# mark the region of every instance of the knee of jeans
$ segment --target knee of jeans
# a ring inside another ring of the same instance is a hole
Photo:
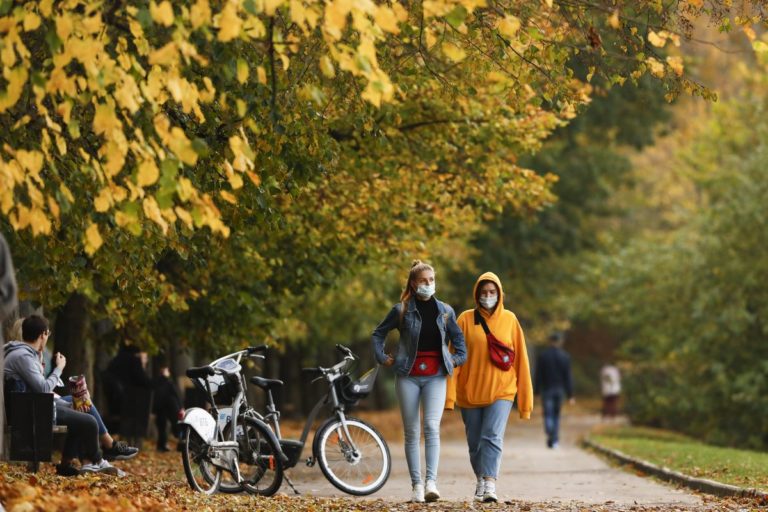
[[[406,442],[412,441],[414,440],[418,441],[420,436],[420,430],[418,425],[412,426],[404,425],[404,438]]]
[[[440,419],[436,420],[424,420],[424,429],[425,437],[434,437],[439,436],[440,426]]]

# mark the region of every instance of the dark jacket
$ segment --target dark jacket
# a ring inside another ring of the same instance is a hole
[[[560,391],[565,393],[569,399],[573,396],[570,355],[560,347],[550,346],[541,351],[537,359],[535,368],[534,385],[534,390],[536,394],[541,394],[553,391]]]

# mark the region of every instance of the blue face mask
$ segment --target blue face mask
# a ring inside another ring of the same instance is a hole
[[[426,285],[422,284],[418,286],[416,292],[420,299],[428,299],[434,295],[436,288],[434,283],[430,284],[431,285]]]

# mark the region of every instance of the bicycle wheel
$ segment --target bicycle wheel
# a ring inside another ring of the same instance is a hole
[[[323,473],[334,486],[346,493],[359,496],[372,494],[381,488],[387,481],[391,468],[391,459],[389,449],[381,434],[372,426],[360,419],[348,417],[346,421],[349,439],[346,435],[339,418],[329,422],[316,434],[318,437],[316,458]],[[352,442],[357,449],[356,453],[352,446]]]
[[[283,479],[283,466],[279,456],[279,451],[269,435],[266,427],[250,417],[241,417],[238,422],[237,440],[239,447],[239,469],[243,480],[241,484],[237,483],[232,475],[228,473],[223,475],[219,490],[226,493],[238,493],[244,490],[250,493],[265,496],[272,496],[279,490]],[[231,422],[225,426],[223,433],[224,439],[231,439]]]
[[[186,427],[182,439],[183,446],[182,455],[182,459],[185,472],[188,482],[193,490],[207,494],[211,494],[215,492],[219,486],[222,478],[222,471],[211,463],[208,452],[209,446],[202,439],[192,427]]]

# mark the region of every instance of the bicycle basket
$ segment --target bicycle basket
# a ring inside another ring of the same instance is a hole
[[[232,403],[239,389],[240,385],[239,374],[241,367],[237,362],[232,359],[225,359],[214,365],[218,368],[228,372],[223,375],[218,374],[207,378],[215,404],[224,404],[228,405]],[[198,389],[205,391],[205,379],[193,379],[193,382]]]
[[[379,370],[379,366],[376,366],[361,376],[358,380],[353,381],[347,374],[334,381],[334,383],[339,401],[349,406],[353,406],[357,404],[359,400],[363,399],[372,391],[375,380]]]

